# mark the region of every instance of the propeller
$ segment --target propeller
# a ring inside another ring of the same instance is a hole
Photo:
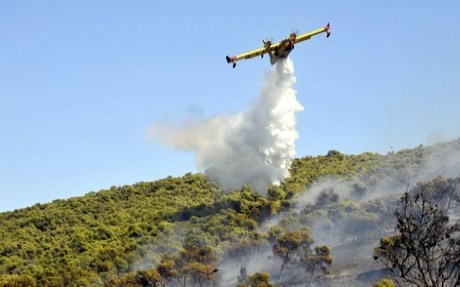
[[[290,33],[288,38],[292,40],[296,40],[295,39],[299,33],[299,31],[297,29],[291,28],[291,33]]]
[[[272,37],[264,37],[263,41],[262,39],[264,45],[264,49],[268,50],[270,47],[272,43]],[[261,54],[261,58],[263,58],[264,54]]]
[[[268,40],[263,40],[264,48],[266,49],[270,47],[272,43],[272,41]]]
[[[267,42],[273,43],[274,42],[274,38],[271,36],[267,36],[263,38],[263,41],[264,43]]]

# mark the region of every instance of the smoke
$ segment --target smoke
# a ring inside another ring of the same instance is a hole
[[[457,177],[460,173],[460,138],[450,142],[443,143],[439,143],[431,147],[429,153],[425,156],[421,166],[416,175],[415,181],[426,181],[438,176],[451,177]]]
[[[247,184],[259,192],[265,193],[267,186],[278,183],[289,175],[288,170],[295,153],[295,142],[298,137],[296,129],[296,113],[304,109],[297,100],[294,87],[295,80],[293,64],[290,59],[278,61],[275,67],[267,72],[259,96],[253,106],[241,113],[229,115],[219,115],[206,119],[175,125],[160,123],[153,125],[150,130],[150,134],[168,146],[194,153],[198,170],[203,171],[224,190],[238,189]]]

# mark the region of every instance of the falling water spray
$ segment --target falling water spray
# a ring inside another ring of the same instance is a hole
[[[296,113],[304,109],[297,100],[294,86],[295,80],[293,64],[290,59],[280,60],[280,61],[266,73],[258,98],[250,108],[240,113],[229,115],[219,115],[203,120],[186,123],[176,126],[160,123],[153,125],[151,129],[151,134],[166,145],[179,149],[189,151],[195,154],[197,167],[201,171],[203,171],[224,190],[238,189],[247,184],[259,192],[264,193],[269,185],[278,183],[288,176],[292,158],[295,154],[295,142],[298,137],[296,126]]]

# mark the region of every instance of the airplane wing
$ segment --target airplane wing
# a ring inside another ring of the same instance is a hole
[[[286,43],[286,41],[291,42],[291,45],[307,40],[308,40],[313,36],[325,32],[328,38],[330,35],[329,31],[330,27],[329,22],[326,26],[298,36],[294,32],[286,39],[280,42],[273,44],[270,43],[270,41],[264,42],[264,47],[233,56],[232,57],[226,56],[227,63],[233,63],[233,67],[236,67],[236,62],[242,59],[248,59],[259,56],[262,56],[266,53],[270,53],[270,57],[272,58],[272,52],[278,49],[282,45]],[[292,48],[287,51],[288,55]]]
[[[236,61],[238,61],[242,59],[250,59],[254,57],[261,56],[266,53],[275,49],[279,46],[280,42],[274,44],[272,44],[267,48],[261,48],[250,51],[236,55],[231,57],[227,56],[226,57],[228,63],[233,63],[234,68],[236,64]]]
[[[329,22],[326,26],[315,30],[301,35],[297,35],[295,38],[294,42],[297,43],[307,40],[308,40],[313,36],[321,33],[326,32],[327,37],[331,36],[330,35],[329,28],[330,30],[330,25]]]

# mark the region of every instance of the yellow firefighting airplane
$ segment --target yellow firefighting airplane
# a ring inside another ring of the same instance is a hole
[[[243,59],[249,59],[257,56],[261,56],[263,58],[264,53],[268,53],[270,57],[270,61],[272,65],[276,63],[278,59],[284,58],[288,57],[289,53],[294,49],[294,44],[307,40],[308,40],[313,36],[321,33],[326,32],[327,38],[331,35],[329,31],[330,27],[329,22],[326,26],[304,34],[298,36],[294,33],[291,33],[288,38],[283,40],[280,42],[273,44],[269,41],[263,41],[264,47],[234,56],[232,57],[226,56],[226,59],[229,64],[232,63],[234,69],[237,61]]]

